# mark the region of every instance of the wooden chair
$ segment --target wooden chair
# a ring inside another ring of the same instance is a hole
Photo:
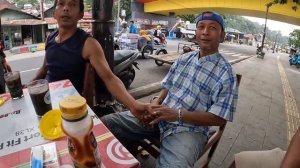
[[[226,124],[222,125],[224,126],[219,126],[217,130],[214,130],[209,133],[210,135],[209,139],[205,146],[204,147],[202,154],[196,163],[194,167],[197,168],[204,168],[208,167],[208,165],[217,147],[223,133],[225,129]],[[159,139],[151,138],[153,139],[144,139],[143,141],[139,142],[139,144],[142,148],[141,147],[140,151],[144,149],[145,150],[149,152],[154,158],[157,158],[159,155],[159,146],[160,144]],[[242,76],[243,75],[237,74],[237,83],[238,87],[239,87]]]
[[[87,103],[89,106],[99,118],[107,114],[114,113],[114,112],[119,110],[117,107],[118,104],[115,102],[111,105],[106,105],[104,100],[110,100],[112,97],[109,95],[104,95],[100,93],[107,92],[106,88],[103,88],[104,84],[101,87],[101,80],[97,75],[94,68],[93,67],[89,62],[86,63],[85,71],[83,89],[82,96],[86,99]]]
[[[94,74],[95,76],[95,71],[91,64],[88,61],[86,64],[84,78],[84,82],[82,96],[85,97],[86,100],[88,105],[94,110],[95,105],[95,79]]]

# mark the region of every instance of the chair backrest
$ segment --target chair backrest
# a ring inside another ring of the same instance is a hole
[[[207,143],[204,147],[203,152],[201,156],[194,167],[199,168],[203,168],[208,167],[208,165],[217,147],[220,140],[225,129],[226,124],[222,125],[224,126],[219,126],[219,128],[215,131],[212,134],[209,139]],[[237,87],[239,87],[241,81],[242,75],[240,74],[238,74],[236,75],[237,79]]]
[[[94,112],[98,117],[115,112],[115,109],[111,106],[103,105],[104,101],[102,100],[110,100],[111,96],[104,93],[108,92],[104,85],[104,84],[101,83],[101,79],[98,76],[95,70],[89,61],[86,63],[83,89],[82,96],[86,99],[87,103],[89,106]]]
[[[87,61],[85,69],[84,82],[82,95],[86,100],[88,105],[93,109],[95,105],[95,71],[91,64],[88,62]]]

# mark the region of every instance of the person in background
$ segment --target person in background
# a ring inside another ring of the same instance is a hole
[[[162,41],[161,32],[162,34],[161,30],[161,26],[159,25],[158,24],[154,32],[154,36],[160,39],[161,43]]]
[[[89,61],[97,74],[103,81],[110,93],[119,101],[132,110],[134,115],[138,117],[149,109],[147,105],[136,101],[127,91],[121,80],[113,74],[107,62],[102,48],[98,41],[85,32],[84,30],[77,28],[78,21],[83,18],[84,10],[84,5],[83,0],[55,0],[54,5],[54,17],[57,21],[59,28],[48,36],[45,45],[46,53],[42,67],[38,71],[36,77],[32,80],[45,79],[49,82],[53,82],[66,79],[70,80],[78,92],[82,95],[83,88],[85,69],[86,62]]]
[[[6,56],[3,50],[3,45],[1,41],[0,42],[0,94],[5,93],[5,86],[4,73],[9,72],[11,72],[11,68],[9,64],[8,64],[6,60]]]
[[[101,118],[103,122],[117,138],[124,145],[128,147],[134,141],[155,137],[160,138],[160,154],[156,162],[156,168],[164,168],[168,167],[173,168],[182,168],[193,167],[202,152],[204,145],[208,142],[209,126],[224,126],[228,120],[232,122],[236,109],[238,94],[237,79],[231,64],[218,52],[219,44],[225,37],[223,18],[219,14],[212,11],[205,11],[196,20],[197,27],[196,34],[197,41],[200,47],[200,50],[189,52],[180,56],[171,67],[168,73],[162,81],[162,90],[157,97],[152,98],[151,107],[154,113],[149,113],[142,116],[150,127],[145,126],[131,111],[128,111],[107,115]]]
[[[140,36],[138,40],[138,48],[140,49],[144,46],[148,44],[151,44],[151,39],[149,35],[147,35],[145,30],[140,30],[139,35],[140,33]]]
[[[136,34],[137,32],[137,28],[134,24],[134,21],[130,21],[129,24],[129,33],[133,33]]]
[[[121,25],[121,31],[116,33],[115,36],[118,37],[122,35],[123,34],[129,33],[128,32],[128,27],[127,22],[123,22]]]

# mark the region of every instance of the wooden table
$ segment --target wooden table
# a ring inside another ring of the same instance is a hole
[[[0,130],[1,128],[0,137],[0,167],[30,167],[30,157],[31,147],[51,142],[55,142],[59,157],[60,165],[73,165],[69,154],[68,153],[66,137],[61,138],[54,141],[49,141],[43,138],[38,129],[39,122],[39,118],[37,117],[33,106],[27,89],[23,89],[24,97],[18,100],[12,100],[9,93],[0,95],[1,97],[6,99],[5,105],[0,106]],[[94,125],[93,131],[97,141],[101,157],[102,167],[113,168],[133,168],[140,167],[139,163],[128,151],[112,134],[102,123],[89,107],[89,114],[93,117]],[[58,104],[60,99],[66,96],[73,95],[78,95],[78,93],[69,80],[64,80],[62,81],[54,82],[49,84],[52,105],[53,109],[58,109]]]

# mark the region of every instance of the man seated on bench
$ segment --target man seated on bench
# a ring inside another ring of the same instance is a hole
[[[224,31],[223,19],[220,15],[212,11],[206,11],[196,19],[197,27],[196,32],[200,50],[187,53],[181,56],[172,66],[169,72],[162,82],[162,90],[157,98],[152,101],[152,112],[143,114],[137,118],[132,115],[130,111],[108,115],[101,118],[103,122],[120,141],[126,146],[126,141],[137,141],[146,138],[160,137],[160,155],[156,162],[156,167],[181,167],[183,168],[192,167],[199,157],[208,138],[208,126],[224,126],[227,120],[232,122],[234,113],[236,109],[237,97],[237,78],[230,64],[218,51],[219,44],[223,39],[225,34]]]

